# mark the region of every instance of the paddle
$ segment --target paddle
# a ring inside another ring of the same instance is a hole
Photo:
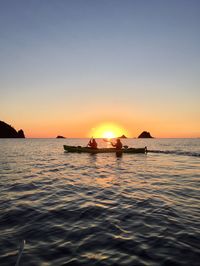
[[[106,142],[110,142],[108,143],[112,144],[111,140],[104,138],[103,141]],[[116,138],[115,139],[116,141]]]
[[[25,244],[25,240],[23,240],[20,245],[18,253],[17,261],[15,265],[16,266],[18,266],[23,252]]]
[[[108,142],[114,147],[116,146],[112,143],[112,141],[107,139],[103,139],[103,141]],[[125,149],[128,149],[128,145],[123,145],[124,150]],[[115,140],[116,140],[116,139],[115,138]]]

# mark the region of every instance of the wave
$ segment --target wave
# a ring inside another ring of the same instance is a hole
[[[171,154],[185,156],[200,157],[200,153],[197,152],[183,151],[167,150],[148,150],[148,152],[153,153],[158,153],[167,154]]]

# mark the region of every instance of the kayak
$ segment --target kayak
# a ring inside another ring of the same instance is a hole
[[[111,148],[100,148],[94,149],[87,147],[77,146],[73,146],[63,145],[65,152],[85,153],[90,153],[94,154],[99,153],[128,153],[132,154],[139,153],[147,153],[147,147],[141,148],[125,148],[121,149]]]

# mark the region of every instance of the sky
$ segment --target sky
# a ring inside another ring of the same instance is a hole
[[[196,0],[45,0],[0,0],[0,120],[12,125],[18,130],[22,127],[27,137],[54,137],[61,135],[68,137],[87,137],[101,125],[112,123],[125,130],[128,137],[136,137],[144,130],[148,131],[155,137],[200,137],[200,1]]]

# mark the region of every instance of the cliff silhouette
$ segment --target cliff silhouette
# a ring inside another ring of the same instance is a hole
[[[21,129],[18,131],[17,131],[10,125],[9,125],[6,123],[2,121],[0,121],[0,138],[25,138],[25,136],[23,130]]]

